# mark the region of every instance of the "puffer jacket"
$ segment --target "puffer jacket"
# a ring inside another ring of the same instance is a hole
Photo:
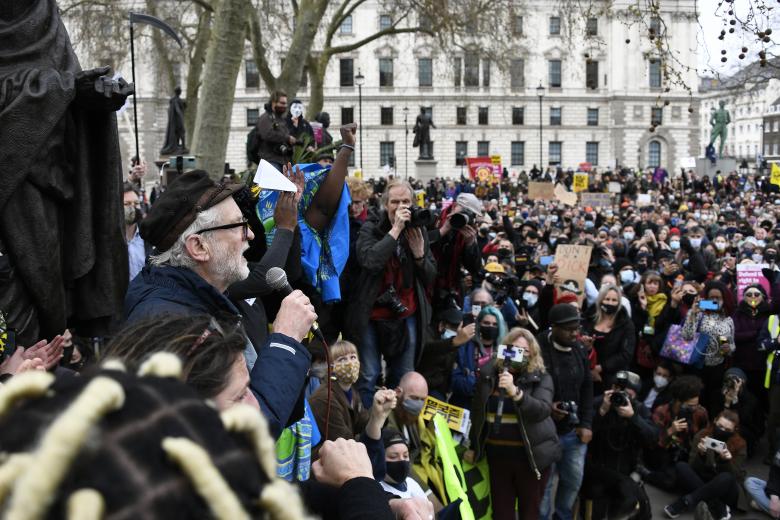
[[[516,380],[517,387],[524,391],[524,396],[519,403],[507,398],[515,409],[521,429],[524,433],[523,440],[528,460],[533,468],[540,473],[561,458],[561,449],[554,423],[551,416],[552,402],[554,392],[552,376],[545,372],[534,372],[520,375]],[[472,415],[472,426],[470,434],[471,447],[475,452],[477,460],[484,455],[486,443],[490,430],[487,420],[487,404],[490,396],[497,384],[496,360],[491,360],[480,372],[476,392],[471,409]]]

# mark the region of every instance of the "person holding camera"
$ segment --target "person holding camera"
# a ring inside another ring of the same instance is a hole
[[[564,303],[553,306],[548,314],[551,328],[537,337],[544,360],[544,364],[550,372],[554,385],[554,394],[551,412],[562,447],[562,458],[553,467],[552,472],[558,474],[558,484],[554,506],[556,519],[569,520],[573,517],[572,510],[582,482],[587,445],[592,439],[593,395],[592,380],[587,352],[577,338],[580,332],[580,313],[574,305]],[[547,483],[539,518],[550,519],[553,510],[552,497],[553,477]]]
[[[266,111],[259,117],[256,123],[256,137],[259,141],[258,150],[259,159],[264,159],[273,165],[281,172],[283,166],[291,159],[292,147],[298,140],[290,134],[287,123],[284,118],[287,111],[287,93],[277,90],[272,93]]]
[[[476,390],[477,381],[483,368],[495,354],[499,339],[503,337],[507,329],[501,312],[495,306],[483,307],[477,316],[476,321],[477,327],[475,336],[459,348],[455,366],[452,372],[452,379],[450,403],[467,409],[471,403]]]
[[[739,418],[736,413],[726,410],[718,415],[713,424],[695,435],[692,445],[696,447],[691,451],[689,462],[677,462],[677,488],[687,493],[663,509],[668,518],[677,518],[681,514],[695,507],[698,517],[705,517],[708,513],[711,518],[725,520],[731,518],[730,510],[737,507],[740,497],[744,498],[744,494],[739,484],[745,480],[744,464],[747,454],[747,445],[738,432]]]
[[[428,325],[431,320],[432,310],[425,288],[432,284],[436,275],[436,267],[428,242],[425,211],[413,207],[414,194],[410,183],[394,179],[388,185],[382,196],[382,207],[380,211],[372,211],[359,232],[355,252],[361,269],[349,308],[350,322],[347,326],[347,337],[358,346],[361,367],[358,387],[365,407],[370,408],[384,356],[388,371],[384,386],[395,387],[405,373],[412,371],[422,352],[419,346],[427,343]]]
[[[475,336],[476,328],[476,323],[463,324],[464,314],[457,308],[448,308],[439,312],[437,319],[437,329],[431,339],[424,347],[422,356],[417,366],[417,370],[421,373],[428,383],[430,396],[445,402],[450,389],[451,369],[455,361],[459,348]]]
[[[593,440],[590,445],[585,468],[583,495],[594,500],[592,518],[613,518],[632,513],[640,503],[640,517],[648,518],[649,510],[645,511],[641,506],[648,505],[645,492],[631,477],[638,465],[641,452],[644,446],[652,445],[658,438],[658,428],[653,422],[649,410],[636,398],[641,389],[640,375],[627,371],[620,371],[616,373],[612,387],[594,401],[594,407],[597,411],[593,420]]]
[[[552,464],[559,459],[561,451],[551,414],[554,389],[552,377],[547,373],[537,341],[527,329],[514,328],[502,339],[507,348],[505,356],[495,356],[483,367],[476,385],[476,392],[471,406],[473,424],[470,432],[471,448],[463,457],[473,461],[487,456],[490,476],[493,518],[497,520],[515,520],[515,502],[519,503],[519,519],[524,520],[535,520],[539,518],[539,511]]]
[[[765,417],[758,400],[750,391],[748,385],[748,378],[743,370],[733,366],[725,372],[721,390],[721,399],[713,413],[718,413],[723,410],[730,410],[736,413],[740,419],[740,425],[739,432],[747,443],[748,455],[752,456],[764,431],[764,421]]]

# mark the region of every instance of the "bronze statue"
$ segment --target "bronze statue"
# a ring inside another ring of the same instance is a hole
[[[709,146],[713,146],[717,138],[720,137],[719,150],[719,158],[723,158],[723,150],[725,141],[727,137],[727,125],[730,124],[731,120],[729,112],[725,108],[725,101],[721,100],[719,103],[720,108],[717,111],[713,108],[710,115],[711,135]]]
[[[436,128],[430,116],[426,113],[425,109],[421,107],[420,113],[417,117],[413,131],[415,135],[413,142],[413,147],[420,147],[419,159],[425,160],[429,160],[433,159],[431,147],[432,142],[430,136],[430,128]]]
[[[174,91],[174,96],[169,99],[168,120],[166,131],[166,138],[163,147],[160,151],[160,155],[181,155],[189,152],[186,146],[184,118],[184,112],[186,109],[186,102],[180,98],[182,90],[177,86]]]
[[[102,336],[121,311],[128,277],[128,264],[123,229],[122,185],[123,175],[115,113],[134,89],[123,80],[112,80],[109,67],[83,71],[74,53],[55,0],[18,0],[0,3],[0,176],[0,309],[7,314],[8,326],[16,331],[17,343],[28,347],[40,339],[49,339],[73,325],[80,336]]]

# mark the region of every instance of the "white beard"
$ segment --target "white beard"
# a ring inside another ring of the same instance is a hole
[[[243,253],[248,247],[243,248],[241,254],[234,254],[228,251],[222,242],[214,242],[212,245],[212,272],[215,278],[221,281],[226,288],[234,283],[246,279],[249,275],[250,271],[246,260],[243,256]]]

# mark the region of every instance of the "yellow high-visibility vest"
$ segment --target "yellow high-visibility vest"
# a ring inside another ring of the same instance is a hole
[[[780,333],[780,318],[776,315],[771,315],[768,320],[768,330],[772,339],[775,341]],[[770,386],[773,363],[775,358],[775,349],[768,355],[766,364],[767,368],[765,376],[764,386],[768,389]]]

